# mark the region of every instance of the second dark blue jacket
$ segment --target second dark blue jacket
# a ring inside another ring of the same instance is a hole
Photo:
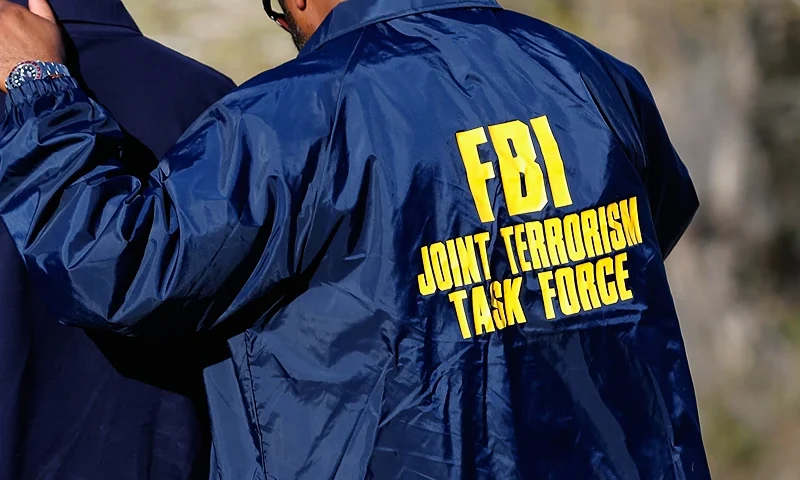
[[[50,294],[46,289],[31,288],[23,261],[4,226],[0,225],[0,480],[168,480],[207,478],[210,442],[200,366],[188,354],[148,342],[133,341],[62,326],[43,306]],[[70,37],[71,68],[88,91],[115,116],[130,135],[126,146],[139,152],[127,166],[148,172],[188,126],[206,108],[234,87],[230,79],[144,37],[119,0],[52,0],[52,5]]]
[[[0,130],[0,209],[37,285],[50,289],[49,304],[67,323],[130,335],[170,339],[175,348],[201,332],[227,331],[232,361],[205,370],[214,437],[214,478],[253,479],[709,479],[691,378],[663,262],[699,206],[691,180],[670,142],[646,83],[634,69],[569,34],[534,19],[501,9],[494,0],[348,0],[335,8],[296,60],[256,77],[207,111],[149,175],[137,175],[119,162],[128,158],[117,122],[68,78],[34,82],[12,92],[8,118]]]

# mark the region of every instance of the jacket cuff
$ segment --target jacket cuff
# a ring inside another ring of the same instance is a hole
[[[6,113],[9,113],[13,108],[32,104],[38,99],[45,96],[60,94],[78,88],[76,80],[72,77],[62,77],[50,78],[28,82],[19,87],[9,90],[6,105]]]

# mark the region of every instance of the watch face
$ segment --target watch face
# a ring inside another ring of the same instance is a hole
[[[25,62],[16,66],[9,76],[7,86],[11,88],[15,88],[30,80],[40,79],[42,76],[42,71],[39,65],[34,62]]]

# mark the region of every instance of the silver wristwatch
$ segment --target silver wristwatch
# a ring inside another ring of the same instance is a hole
[[[24,84],[31,81],[54,77],[65,76],[70,76],[69,71],[65,65],[53,62],[33,61],[26,61],[18,64],[11,72],[6,80],[5,85],[8,90],[18,88]]]

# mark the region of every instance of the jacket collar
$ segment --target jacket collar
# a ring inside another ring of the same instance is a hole
[[[121,0],[49,0],[59,21],[68,23],[72,22],[100,24],[124,27],[139,31],[137,25],[124,6]],[[22,6],[27,6],[27,0],[10,0]]]
[[[455,8],[502,8],[496,0],[346,0],[335,7],[305,46],[302,53],[311,52],[331,40],[368,25],[408,15]]]

